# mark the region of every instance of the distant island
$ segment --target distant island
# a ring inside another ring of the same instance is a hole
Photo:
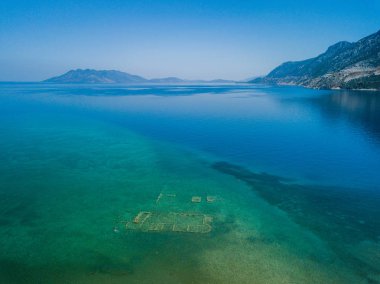
[[[207,81],[208,80],[186,80],[175,77],[160,78],[154,79],[147,79],[138,75],[134,75],[119,71],[115,70],[104,70],[82,69],[78,69],[74,70],[71,70],[66,73],[62,75],[50,78],[42,82],[51,83],[64,83],[69,84],[73,83],[84,84],[205,84],[209,83],[216,84],[225,84],[234,83],[234,81],[228,80],[219,79]]]
[[[296,85],[313,88],[324,89],[380,89],[380,31],[353,43],[343,41],[329,47],[326,52],[316,57],[302,61],[288,62],[284,63],[270,72],[267,76],[248,81],[250,83],[278,84],[279,85]]]

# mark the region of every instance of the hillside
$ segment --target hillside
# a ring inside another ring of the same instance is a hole
[[[280,84],[299,85],[312,88],[331,89],[335,88],[354,89],[380,89],[380,31],[353,43],[343,41],[330,46],[327,51],[317,57],[301,61],[291,62],[284,63],[270,72],[267,76],[249,81],[253,83]]]

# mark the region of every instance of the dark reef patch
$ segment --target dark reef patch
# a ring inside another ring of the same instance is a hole
[[[347,242],[355,242],[368,239],[376,241],[380,235],[380,215],[379,200],[373,198],[373,196],[366,196],[365,192],[348,188],[311,185],[302,185],[293,182],[289,183],[290,180],[282,177],[263,173],[256,173],[242,167],[225,162],[217,162],[212,165],[213,168],[223,173],[231,175],[240,180],[243,181],[262,197],[270,203],[285,211],[299,223],[319,232],[325,232],[328,236],[333,232],[334,238],[339,238]]]
[[[370,267],[345,249],[347,245],[355,245],[366,240],[378,242],[380,234],[380,200],[367,192],[361,190],[349,188],[298,184],[294,182],[290,183],[288,179],[278,176],[262,173],[256,173],[242,167],[222,161],[212,164],[212,168],[218,171],[232,176],[244,182],[269,203],[277,207],[285,212],[298,224],[309,229],[328,243],[334,250],[339,255],[344,259],[350,262],[352,266],[358,268],[364,276],[370,272],[380,273],[380,268],[372,265]]]

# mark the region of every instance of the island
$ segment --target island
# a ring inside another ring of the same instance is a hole
[[[215,79],[217,80],[188,80],[182,79],[175,77],[159,78],[153,79],[147,79],[141,76],[135,75],[130,74],[125,72],[114,70],[105,70],[83,69],[78,69],[74,70],[71,70],[62,75],[50,78],[42,82],[48,83],[81,84],[230,84],[235,82],[231,80]]]

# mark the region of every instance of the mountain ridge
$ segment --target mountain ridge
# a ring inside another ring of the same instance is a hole
[[[217,80],[185,80],[180,78],[174,77],[147,79],[141,76],[135,75],[120,71],[116,70],[106,70],[84,69],[74,69],[76,70],[71,70],[61,75],[52,77],[42,82],[49,83],[64,83],[69,84],[73,83],[82,84],[175,84],[198,83],[218,83],[222,84],[227,83],[235,83],[231,80],[215,79]]]
[[[339,42],[331,46],[323,53],[313,58],[300,61],[292,61],[286,62],[275,68],[267,76],[248,81],[251,83],[260,83],[284,85],[298,85],[306,87],[324,89],[380,89],[380,31],[377,32],[352,43],[345,41]]]

